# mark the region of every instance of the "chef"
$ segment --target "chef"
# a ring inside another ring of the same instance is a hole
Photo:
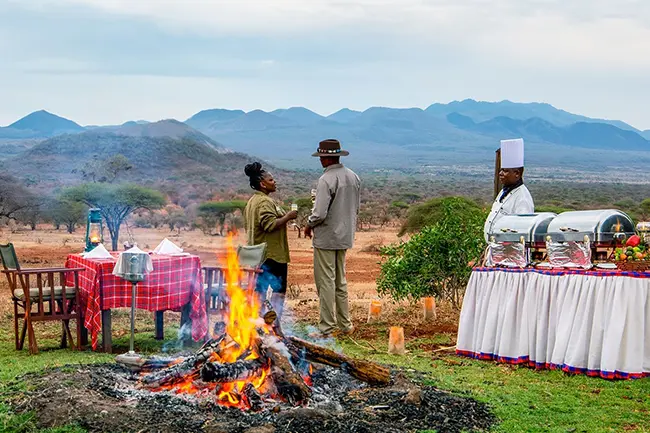
[[[492,206],[491,211],[484,225],[484,231],[486,242],[495,222],[504,215],[519,214],[529,214],[534,213],[534,205],[532,197],[529,191],[523,182],[524,162],[524,144],[523,139],[501,140],[501,168],[499,172],[499,178],[503,188],[497,196]]]

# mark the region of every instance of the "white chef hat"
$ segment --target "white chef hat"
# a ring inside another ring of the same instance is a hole
[[[501,168],[518,168],[524,166],[524,142],[522,138],[515,139],[501,140],[501,150],[500,154],[501,160]]]

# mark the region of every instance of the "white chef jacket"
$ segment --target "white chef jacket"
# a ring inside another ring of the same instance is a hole
[[[504,198],[502,203],[499,199],[503,193],[503,188],[499,193],[493,204],[490,212],[484,226],[484,230],[485,240],[488,241],[488,235],[492,230],[494,223],[504,215],[523,214],[529,214],[534,213],[534,204],[532,196],[526,186],[523,184],[513,190]]]

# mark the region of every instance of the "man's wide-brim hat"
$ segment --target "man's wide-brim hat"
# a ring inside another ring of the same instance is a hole
[[[328,139],[320,142],[317,151],[312,154],[312,156],[317,157],[325,157],[348,156],[349,152],[341,149],[341,146],[339,141],[335,139]]]

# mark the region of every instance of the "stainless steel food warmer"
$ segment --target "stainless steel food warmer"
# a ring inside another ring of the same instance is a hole
[[[574,211],[562,213],[552,220],[548,227],[548,234],[553,242],[566,242],[571,241],[584,242],[587,237],[594,247],[609,247],[615,245],[617,241],[622,241],[636,232],[632,221],[628,215],[618,210],[610,209],[600,210]]]
[[[511,215],[507,215],[500,218],[494,223],[492,233],[489,234],[490,241],[493,237],[495,242],[520,242],[523,236],[524,243],[530,246],[538,246],[543,247],[550,222],[558,215],[550,212],[544,212],[542,213]]]
[[[488,234],[489,241],[486,256],[486,265],[493,266],[525,267],[532,262],[544,260],[545,256],[545,240],[548,225],[558,215],[550,212],[530,214],[507,215],[500,218],[493,225],[492,232]]]

